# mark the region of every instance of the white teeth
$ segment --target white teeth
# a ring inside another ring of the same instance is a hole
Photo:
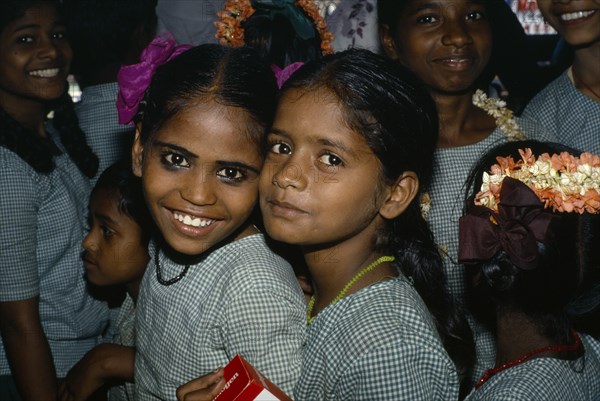
[[[559,18],[563,21],[569,21],[584,18],[589,16],[595,13],[597,11],[593,10],[588,10],[590,11],[581,11],[569,13],[561,14]]]
[[[47,78],[51,78],[57,76],[60,70],[57,68],[51,68],[53,69],[48,69],[31,71],[29,74],[30,75],[38,77]]]
[[[187,215],[183,215],[179,213],[174,212],[173,214],[174,218],[186,225],[196,227],[205,227],[211,225],[214,221],[215,220],[197,218],[193,218],[192,216]]]

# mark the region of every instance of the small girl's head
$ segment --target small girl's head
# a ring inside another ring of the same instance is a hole
[[[418,79],[402,66],[365,50],[349,50],[306,65],[293,75],[283,87],[276,116],[268,137],[269,151],[261,179],[261,206],[267,230],[275,239],[306,246],[337,243],[369,231],[366,238],[384,248],[389,248],[393,236],[402,236],[412,229],[394,224],[399,220],[421,220],[418,198],[419,185],[427,185],[431,174],[433,152],[437,137],[437,114],[432,100]]]
[[[258,193],[257,181],[264,159],[264,135],[273,118],[277,88],[273,75],[268,66],[260,62],[254,51],[246,48],[229,48],[217,45],[202,45],[186,51],[157,69],[139,110],[136,137],[133,148],[134,173],[142,178],[144,191],[149,209],[166,243],[175,251],[185,255],[198,255],[229,238],[238,238],[250,225],[249,218],[256,204]]]
[[[419,75],[431,89],[445,93],[456,93],[487,85],[497,73],[504,80],[514,81],[510,67],[514,70],[517,63],[520,67],[526,65],[514,55],[527,59],[527,54],[522,52],[527,46],[526,37],[513,13],[503,0],[378,0],[378,12],[382,45],[388,57],[398,60]]]
[[[571,320],[586,321],[582,317],[598,311],[600,303],[600,253],[598,246],[600,239],[600,194],[597,190],[600,159],[557,144],[524,141],[509,143],[495,148],[483,157],[474,173],[474,193],[467,201],[466,211],[460,222],[459,260],[467,265],[469,303],[479,319],[493,325],[496,310],[522,312],[538,323],[542,332],[552,336],[567,330]],[[579,164],[578,180],[571,181],[571,187],[567,188],[569,172],[577,169]],[[532,190],[534,182],[550,184],[549,188]],[[595,182],[596,189],[584,189],[582,197],[580,190],[588,184]],[[507,170],[511,172],[510,177],[505,177]],[[560,193],[572,194],[565,198]]]
[[[140,280],[149,260],[147,248],[152,231],[152,221],[144,202],[140,179],[132,174],[130,163],[117,162],[106,169],[99,178],[91,194],[90,201],[90,230],[83,241],[85,266],[88,280],[93,284],[103,286],[133,283]]]

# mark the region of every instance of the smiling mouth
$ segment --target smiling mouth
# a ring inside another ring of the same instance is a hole
[[[560,20],[564,22],[568,22],[580,19],[583,19],[588,17],[596,13],[597,10],[588,10],[584,11],[580,11],[561,14],[559,16]]]
[[[60,69],[58,68],[49,68],[51,69],[46,69],[36,70],[29,72],[30,77],[31,76],[43,78],[53,78],[59,75]]]
[[[185,225],[195,227],[207,227],[216,221],[209,219],[204,219],[176,212],[173,212],[173,217],[177,220]]]

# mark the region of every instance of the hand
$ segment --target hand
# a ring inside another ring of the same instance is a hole
[[[211,401],[221,392],[225,385],[224,372],[222,368],[220,368],[215,371],[199,378],[193,380],[182,386],[177,389],[176,393],[178,401]]]
[[[65,379],[60,386],[58,392],[60,401],[85,401],[104,385],[104,378],[101,372],[101,366],[103,358],[101,345],[88,352],[68,373]]]

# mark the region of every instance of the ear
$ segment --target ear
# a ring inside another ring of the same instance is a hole
[[[419,190],[419,181],[416,173],[410,171],[406,171],[397,179],[395,183],[388,188],[388,194],[387,198],[379,209],[379,214],[384,218],[390,220],[395,218],[402,214],[408,207],[417,195]]]
[[[384,51],[387,57],[396,61],[399,57],[397,53],[395,42],[391,33],[390,28],[386,24],[382,24],[379,29],[379,35],[381,44]]]
[[[132,170],[135,176],[140,177],[142,176],[143,154],[143,146],[141,138],[141,123],[137,123],[135,131],[135,136],[132,148]]]

